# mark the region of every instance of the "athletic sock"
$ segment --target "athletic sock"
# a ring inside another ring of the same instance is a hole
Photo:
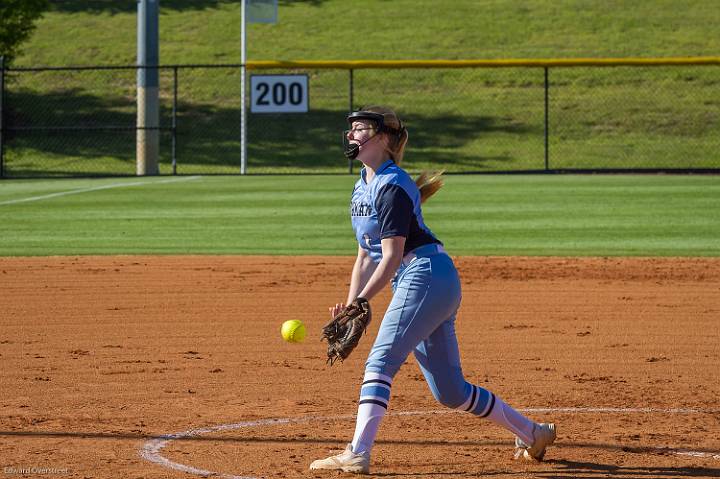
[[[458,409],[465,410],[482,418],[486,418],[512,432],[527,444],[531,446],[534,441],[533,432],[535,423],[524,416],[505,403],[493,393],[483,388],[474,385],[470,385],[470,391],[466,400]]]
[[[512,432],[530,447],[534,441],[533,432],[535,423],[521,414],[492,393],[490,393],[492,397],[490,408],[485,414],[488,419]]]
[[[369,453],[372,447],[381,422],[387,410],[392,382],[392,378],[383,374],[374,372],[366,372],[362,385],[359,402],[355,433],[352,442],[352,451],[357,454]]]

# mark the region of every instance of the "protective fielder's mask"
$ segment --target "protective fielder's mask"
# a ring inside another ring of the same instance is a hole
[[[351,128],[354,121],[365,120],[372,122],[374,126],[375,134],[371,136],[359,143],[351,143],[348,139],[348,135],[351,130],[345,130],[343,133],[343,144],[345,156],[349,159],[355,159],[359,154],[361,146],[375,137],[380,133],[387,131],[387,128],[384,123],[384,117],[382,114],[373,112],[360,110],[353,112],[348,115],[347,120]]]

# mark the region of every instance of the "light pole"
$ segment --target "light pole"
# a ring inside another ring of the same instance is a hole
[[[153,175],[159,174],[159,76],[158,66],[159,62],[159,0],[138,0],[137,59],[137,105],[136,138],[136,172],[138,176]]]

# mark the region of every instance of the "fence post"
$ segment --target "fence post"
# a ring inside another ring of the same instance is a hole
[[[4,127],[4,107],[5,85],[5,60],[4,56],[0,56],[0,178],[4,178]]]
[[[348,113],[352,113],[353,109],[354,97],[354,86],[353,69],[349,69],[349,108]],[[349,158],[348,163],[349,169],[349,173],[352,174],[353,172],[353,160]]]
[[[545,170],[548,171],[549,169],[549,67],[545,66],[544,69],[544,150]]]
[[[178,79],[178,67],[174,65],[173,70],[173,92],[172,115],[172,140],[171,144],[172,166],[172,174],[175,175],[177,174],[176,148],[176,130],[177,124],[176,120],[177,114],[177,101]]]

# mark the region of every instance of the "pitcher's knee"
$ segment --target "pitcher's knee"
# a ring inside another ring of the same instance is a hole
[[[471,384],[464,382],[460,384],[456,383],[435,384],[436,387],[431,387],[432,394],[437,401],[446,407],[456,409],[463,405],[466,401],[468,396],[471,392]]]
[[[402,362],[387,357],[375,356],[371,354],[371,355],[366,362],[365,367],[365,372],[372,372],[384,374],[392,378],[399,371]]]

